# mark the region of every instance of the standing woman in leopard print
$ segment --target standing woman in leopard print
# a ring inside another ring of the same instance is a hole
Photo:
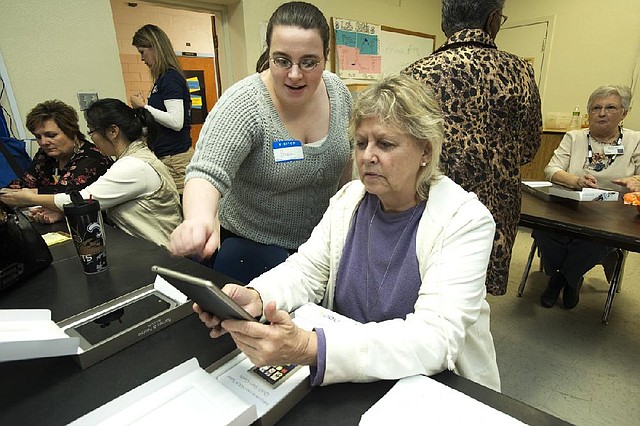
[[[494,39],[507,18],[503,13],[505,0],[442,0],[442,28],[448,39],[435,53],[410,65],[403,72],[431,86],[439,96],[445,119],[445,136],[440,165],[443,172],[468,191],[475,193],[491,212],[496,222],[496,232],[486,280],[487,291],[494,295],[506,294],[512,248],[517,231],[521,204],[520,167],[533,159],[540,145],[542,125],[539,94],[532,67],[524,60],[512,54],[497,49]]]

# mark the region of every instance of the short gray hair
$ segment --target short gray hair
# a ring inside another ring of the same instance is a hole
[[[425,167],[421,167],[416,184],[416,192],[421,199],[426,199],[431,181],[441,174],[438,167],[444,136],[444,121],[440,107],[433,91],[423,83],[405,75],[393,75],[384,78],[358,94],[353,106],[350,125],[350,135],[354,140],[356,128],[363,120],[374,117],[380,120],[381,124],[393,127],[413,137],[421,149],[425,149],[431,156],[431,160]]]
[[[632,95],[629,87],[625,85],[618,85],[610,84],[608,85],[604,85],[599,87],[593,91],[588,100],[587,109],[590,110],[593,103],[598,99],[612,95],[616,95],[620,97],[622,108],[623,106],[624,111],[628,112],[631,103]]]
[[[442,0],[442,29],[446,36],[449,37],[456,32],[465,29],[483,29],[491,12],[496,11],[502,11],[506,0]]]

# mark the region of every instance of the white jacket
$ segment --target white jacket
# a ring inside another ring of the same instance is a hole
[[[416,250],[422,283],[414,312],[405,317],[386,321],[325,329],[326,345],[326,367],[323,384],[339,382],[364,382],[385,379],[396,379],[419,374],[432,375],[449,368],[462,376],[495,390],[500,390],[500,381],[489,323],[490,308],[486,300],[485,276],[494,236],[495,224],[490,213],[474,194],[465,191],[446,176],[432,183],[427,204],[417,229]],[[306,243],[283,263],[252,281],[249,285],[258,290],[264,303],[274,300],[279,308],[290,312],[310,301],[333,309],[335,282],[346,237],[356,210],[366,191],[361,181],[353,181],[346,185],[332,198],[328,209]]]

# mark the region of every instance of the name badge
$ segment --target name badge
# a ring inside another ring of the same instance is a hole
[[[620,155],[624,154],[624,146],[622,145],[606,145],[604,148],[604,154],[607,155]]]
[[[289,162],[294,161],[303,160],[304,158],[303,150],[301,141],[297,140],[283,140],[281,141],[274,141],[272,144],[274,155],[274,159],[276,163]]]

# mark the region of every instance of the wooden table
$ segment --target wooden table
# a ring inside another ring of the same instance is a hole
[[[609,246],[640,253],[640,216],[634,206],[624,205],[622,198],[616,202],[610,201],[604,201],[582,202],[550,196],[539,190],[536,195],[523,191],[521,208],[520,225],[528,228],[564,234],[568,236],[596,242]],[[603,323],[607,323],[614,296],[618,289],[618,277],[622,268],[623,258],[619,257],[609,290],[602,318]],[[530,267],[534,252],[532,249],[527,262],[526,272]],[[524,276],[517,294],[522,295],[525,277]]]

